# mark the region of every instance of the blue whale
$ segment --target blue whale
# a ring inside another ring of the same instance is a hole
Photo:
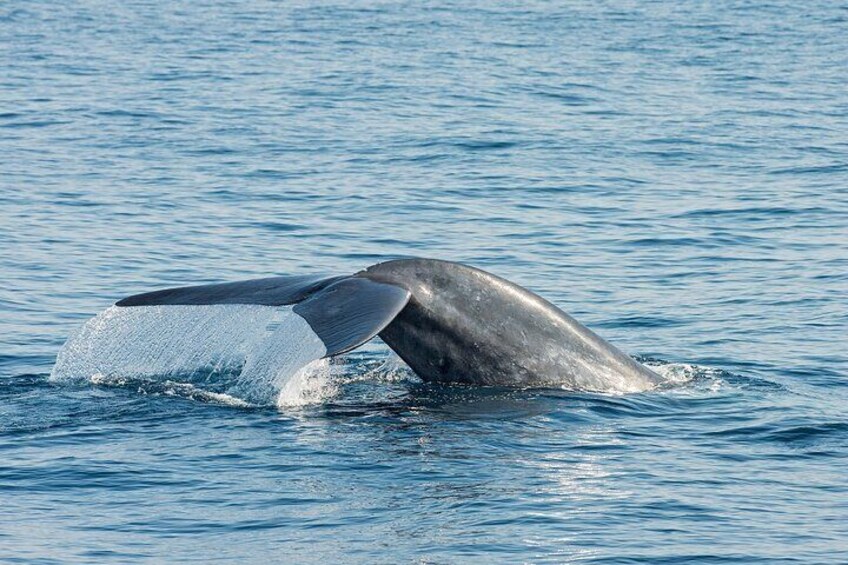
[[[324,344],[327,358],[355,349],[378,335],[422,380],[431,382],[520,387],[554,387],[574,390],[630,392],[648,390],[660,385],[663,379],[544,299],[522,287],[480,269],[449,261],[415,258],[382,262],[352,275],[331,277],[285,276],[163,290],[128,297],[116,303],[120,309],[150,306],[246,304],[269,306],[291,306]]]

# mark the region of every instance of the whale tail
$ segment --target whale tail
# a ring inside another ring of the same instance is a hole
[[[365,343],[382,331],[406,305],[411,295],[405,288],[355,277],[294,277],[268,278],[239,282],[174,288],[132,296],[121,300],[88,322],[68,340],[58,355],[51,376],[54,380],[148,378],[177,377],[181,380],[203,379],[208,386],[209,373],[235,373],[236,377],[223,392],[252,403],[266,404],[285,389],[288,382],[314,361],[344,353]]]
[[[351,276],[329,277],[303,276],[274,277],[237,282],[175,288],[130,296],[88,322],[79,334],[69,339],[57,358],[53,375],[120,375],[127,371],[145,374],[192,372],[194,367],[239,368],[238,387],[268,393],[313,361],[348,352],[378,335],[425,381],[522,387],[559,387],[573,390],[623,392],[646,391],[660,384],[661,378],[544,299],[526,289],[479,269],[451,262],[428,259],[405,259],[377,264]]]
[[[327,357],[347,352],[370,340],[387,326],[404,307],[410,298],[409,291],[398,286],[355,277],[336,277],[293,276],[289,277],[275,277],[237,282],[174,288],[136,295],[117,301],[116,306],[121,308],[142,307],[248,305],[263,306],[271,308],[291,306],[294,313],[303,318],[324,344]]]

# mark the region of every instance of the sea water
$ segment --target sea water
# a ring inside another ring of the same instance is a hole
[[[279,2],[12,2],[0,6],[0,561],[12,563],[290,562],[295,563],[848,563],[848,137],[848,12],[840,2]],[[529,287],[676,384],[647,393],[611,394],[425,385],[378,341],[330,363],[285,309],[237,307],[162,319],[155,311],[118,312],[110,306],[127,295],[168,287],[285,274],[349,274],[382,259],[427,256],[467,262]],[[79,352],[61,346],[92,319],[104,325]]]

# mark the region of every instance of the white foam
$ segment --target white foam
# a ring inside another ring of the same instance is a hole
[[[277,396],[276,403],[278,408],[297,407],[319,403],[338,394],[338,386],[331,377],[330,363],[328,359],[322,358],[313,361],[298,371],[282,385]]]
[[[90,378],[91,383],[100,386],[109,386],[125,388],[130,387],[136,388],[140,394],[170,396],[196,400],[208,403],[245,408],[252,406],[244,400],[223,393],[212,392],[195,386],[190,383],[178,382],[169,380],[159,381],[152,379],[117,377],[109,377],[97,373]]]
[[[648,367],[662,377],[667,384],[676,385],[687,383],[703,372],[704,369],[691,364],[663,362],[654,361],[652,362],[645,362],[644,365]]]
[[[662,376],[665,381],[663,389],[673,391],[677,394],[698,394],[705,391],[714,394],[723,389],[727,384],[724,378],[724,372],[719,368],[683,363],[679,363],[653,360],[644,364]]]
[[[194,392],[179,395],[213,399],[213,395],[224,395],[217,399],[226,403],[289,406],[323,401],[332,392],[327,371],[321,371],[321,363],[311,364],[326,355],[325,346],[305,320],[292,311],[291,307],[276,307],[253,305],[211,305],[207,306],[171,306],[111,307],[89,321],[67,341],[58,356],[51,375],[53,381],[73,381],[86,380],[101,384],[118,384],[123,379],[143,379],[193,386]]]

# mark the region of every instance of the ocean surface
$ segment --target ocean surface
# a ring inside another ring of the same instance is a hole
[[[843,2],[657,2],[331,2],[209,1],[50,2],[13,0],[0,3],[0,563],[494,563],[848,563],[848,6]],[[56,357],[67,337],[121,297],[158,288],[286,274],[349,274],[383,259],[421,255],[470,263],[528,287],[678,384],[658,391],[630,394],[437,386],[422,383],[378,342],[319,368],[323,384],[297,406],[255,405],[173,377],[50,379]]]

